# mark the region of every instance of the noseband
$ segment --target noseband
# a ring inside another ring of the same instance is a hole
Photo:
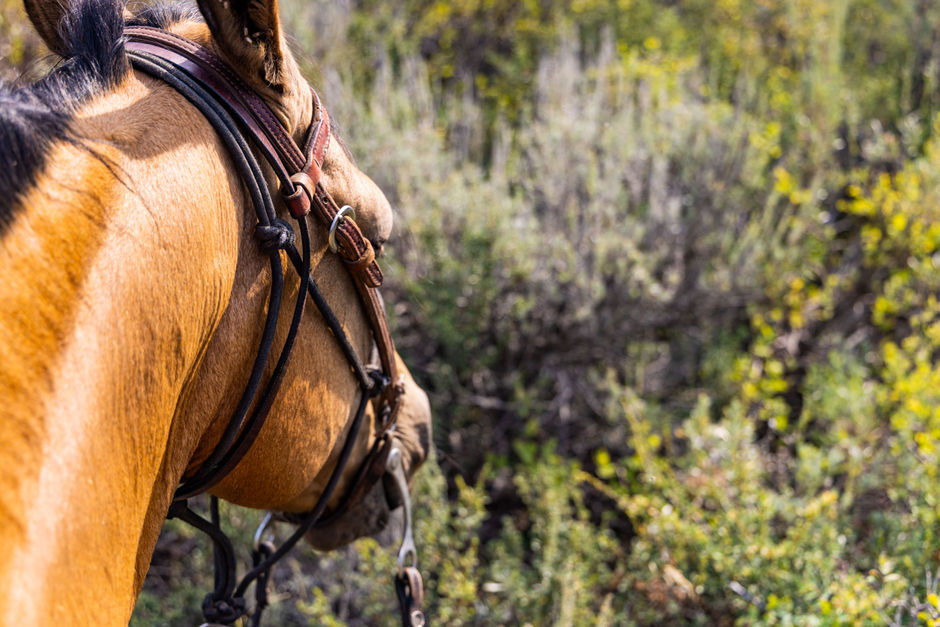
[[[313,89],[314,118],[301,149],[262,99],[220,57],[196,43],[157,28],[134,26],[126,28],[128,54],[133,67],[168,84],[202,113],[224,143],[248,191],[258,219],[255,232],[270,263],[272,282],[265,326],[247,386],[218,444],[196,472],[184,479],[175,494],[168,517],[177,517],[206,533],[214,541],[215,587],[202,604],[207,622],[230,624],[248,612],[244,593],[255,582],[255,604],[251,623],[258,626],[266,601],[266,583],[271,569],[305,534],[326,520],[335,520],[361,499],[386,472],[390,475],[406,508],[406,525],[395,583],[406,627],[425,624],[420,607],[423,590],[410,530],[410,504],[400,456],[392,438],[404,388],[396,368],[394,347],[377,289],[384,280],[371,243],[361,234],[349,207],[340,208],[320,182],[323,161],[330,139],[330,118]],[[286,371],[308,294],[318,308],[344,354],[359,385],[362,394],[337,463],[314,509],[291,520],[299,526],[279,548],[260,540],[270,516],[257,531],[252,568],[238,581],[232,543],[220,528],[217,497],[211,497],[209,520],[189,508],[187,499],[211,489],[229,473],[247,453],[263,425]],[[364,365],[311,275],[311,256],[307,217],[311,214],[329,230],[329,244],[349,271],[369,321],[380,358],[379,369]],[[331,513],[325,510],[347,465],[370,401],[375,402],[379,435],[361,465],[351,487]],[[300,285],[288,333],[269,380],[262,386],[263,373],[271,355],[284,286],[281,253],[282,249],[298,273]],[[288,222],[277,217],[273,198],[247,137],[279,178],[281,195],[300,232],[301,252],[295,247],[295,231]]]

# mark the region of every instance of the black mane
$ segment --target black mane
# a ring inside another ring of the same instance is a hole
[[[0,232],[10,223],[13,209],[24,192],[34,185],[51,146],[58,142],[82,143],[70,130],[72,116],[79,106],[95,95],[120,84],[130,71],[125,51],[123,3],[118,0],[74,0],[59,29],[66,52],[60,65],[37,83],[21,87],[10,87],[0,80]],[[191,7],[179,5],[161,5],[145,9],[132,20],[134,24],[154,26],[164,28],[177,21],[198,16]]]

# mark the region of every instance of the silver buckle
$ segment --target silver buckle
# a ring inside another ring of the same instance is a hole
[[[353,221],[355,223],[356,216],[355,211],[350,205],[344,205],[334,217],[329,230],[329,247],[334,253],[337,252],[338,248],[336,241],[336,230],[341,222],[348,219]]]

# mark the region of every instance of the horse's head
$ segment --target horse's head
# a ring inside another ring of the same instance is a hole
[[[179,481],[198,473],[226,436],[262,344],[276,257],[286,266],[283,303],[274,328],[272,357],[261,373],[261,391],[278,369],[278,347],[284,344],[301,284],[284,251],[270,255],[258,245],[252,195],[224,143],[200,111],[170,86],[130,67],[125,51],[124,22],[161,28],[212,49],[264,102],[300,146],[320,117],[314,97],[285,43],[275,0],[199,0],[199,11],[158,7],[122,16],[118,0],[26,0],[27,13],[50,49],[68,59],[52,82],[32,95],[51,100],[73,88],[84,93],[61,108],[43,100],[40,113],[60,121],[39,146],[17,128],[2,128],[18,150],[25,147],[39,155],[27,179],[0,191],[12,205],[0,246],[0,269],[7,278],[48,258],[50,287],[7,281],[0,288],[0,349],[7,371],[0,374],[0,436],[5,442],[26,432],[21,444],[4,447],[36,462],[30,467],[10,453],[0,454],[0,472],[14,478],[0,486],[0,530],[16,548],[0,561],[0,601],[13,608],[30,597],[67,599],[46,605],[73,609],[85,603],[73,583],[81,579],[109,590],[139,589],[157,534]],[[346,356],[351,350],[366,366],[378,363],[373,314],[344,261],[330,251],[328,228],[310,218],[303,229],[309,233],[312,275],[349,345],[342,349],[321,312],[308,305],[277,393],[271,400],[256,395],[247,413],[269,403],[267,418],[244,457],[209,486],[212,493],[240,505],[301,514],[317,504],[339,460],[363,392]],[[393,220],[389,202],[334,137],[323,152],[320,184],[339,204],[353,207],[358,227],[377,250],[389,236]],[[403,390],[394,437],[409,477],[426,458],[430,445],[430,413],[427,400],[395,353],[389,358],[401,379],[390,383]],[[333,547],[379,530],[387,522],[390,499],[379,480],[358,499],[307,536],[315,546]],[[384,426],[384,395],[370,401],[327,511],[340,507]],[[102,580],[80,560],[69,561],[68,546],[108,546],[113,563]],[[288,217],[282,180],[266,165],[262,174],[280,217]],[[29,568],[22,584],[8,585],[10,568]],[[123,621],[120,603],[106,611]],[[36,108],[30,100],[25,120],[32,121]],[[46,510],[62,506],[69,516]]]
[[[317,501],[336,463],[359,393],[336,341],[316,314],[302,324],[296,348],[280,394],[275,398],[265,427],[243,461],[212,491],[236,503],[297,513],[309,510]],[[260,95],[298,144],[302,145],[317,113],[312,93],[288,47],[280,25],[276,0],[198,0],[201,21],[184,14],[151,9],[129,19],[130,23],[154,24],[208,47],[228,62],[251,89]],[[246,290],[235,289],[231,303],[207,349],[203,366],[192,384],[195,389],[243,386],[254,342],[245,342],[245,329],[261,330],[264,299],[258,298],[256,265],[248,263]],[[342,144],[335,137],[328,145],[323,159],[321,184],[339,204],[353,207],[359,227],[379,253],[392,228],[392,211],[388,200],[371,179],[359,170]],[[310,220],[315,258],[313,273],[341,320],[363,361],[378,362],[367,320],[354,286],[336,259],[326,251],[326,229]],[[318,548],[333,548],[382,529],[388,520],[389,506],[397,497],[384,494],[389,480],[374,483],[356,502],[310,532],[307,538]],[[404,390],[393,439],[402,453],[404,470],[409,477],[424,461],[430,448],[430,412],[427,399],[396,354],[395,360]],[[370,416],[332,500],[341,503],[376,435],[379,420]],[[189,470],[199,465],[216,438],[237,395],[224,395],[216,404],[217,417],[196,448]],[[245,364],[240,373],[228,367],[240,361]],[[194,399],[194,411],[202,411],[203,402]],[[241,346],[240,358],[233,358],[234,346]],[[257,248],[249,235],[248,249]]]

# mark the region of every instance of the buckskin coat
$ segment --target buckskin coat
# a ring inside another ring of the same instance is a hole
[[[247,2],[203,0],[199,8],[211,29],[191,9],[157,8],[132,17],[110,0],[27,0],[29,17],[50,48],[66,61],[38,84],[14,90],[0,87],[0,349],[0,620],[10,625],[127,624],[176,485],[211,452],[243,390],[261,334],[270,270],[253,237],[253,210],[221,144],[202,116],[167,85],[129,70],[121,36],[126,21],[161,26],[212,48],[238,69],[300,141],[312,119],[311,93],[284,43],[275,0]],[[242,461],[212,492],[238,505],[301,512],[312,507],[330,473],[359,393],[341,352],[317,313],[308,308],[281,391],[255,444]],[[389,236],[393,216],[387,199],[355,165],[337,140],[325,156],[323,183],[339,203],[356,207],[360,228],[378,247]],[[345,268],[327,249],[325,232],[311,220],[314,276],[363,357],[373,352],[369,328]],[[396,431],[410,473],[425,460],[431,439],[428,400],[398,360],[407,388]],[[387,522],[387,506],[378,486],[357,510],[309,538],[316,545],[329,548],[377,530]],[[335,497],[341,496],[375,435],[369,420]],[[284,307],[275,346],[282,342],[292,307]],[[288,272],[285,302],[291,302],[299,281]]]

